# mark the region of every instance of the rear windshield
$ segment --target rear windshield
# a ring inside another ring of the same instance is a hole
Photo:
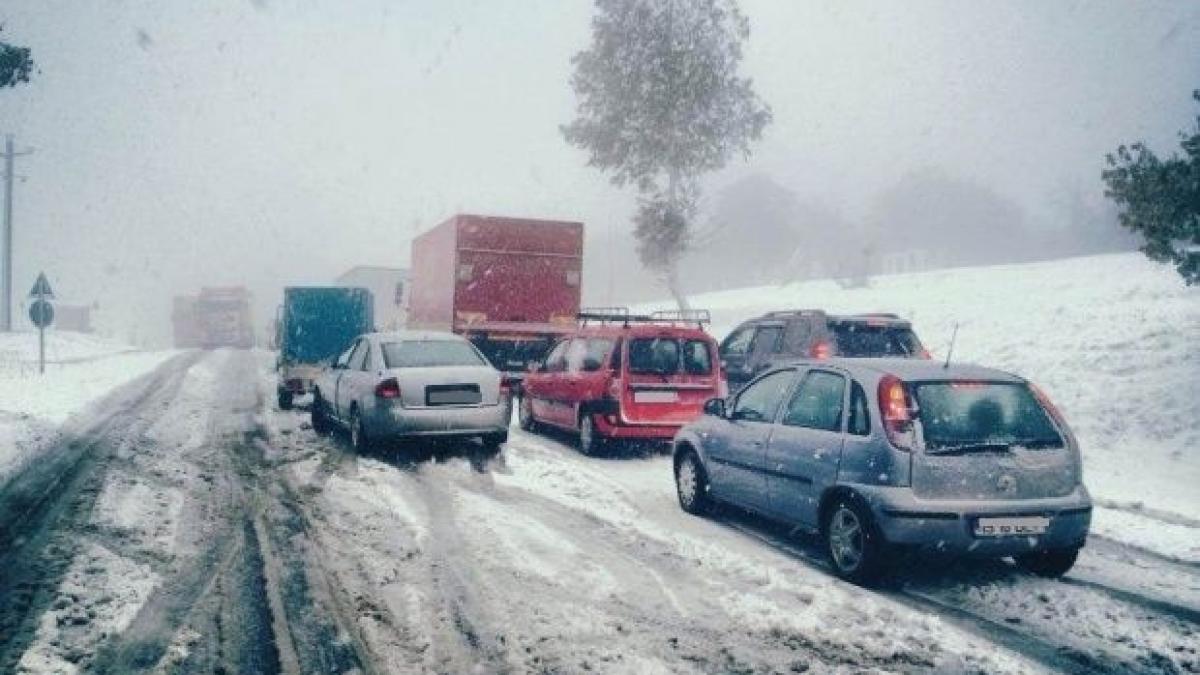
[[[996,444],[1034,448],[1063,447],[1062,439],[1046,412],[1026,385],[1017,383],[950,382],[917,384],[915,392],[927,450],[975,444]]]
[[[672,374],[707,375],[712,372],[712,364],[710,344],[706,340],[667,338],[635,338],[629,342],[629,372],[639,374]]]
[[[478,353],[469,343],[445,340],[427,340],[384,343],[382,349],[386,368],[410,368],[460,366],[477,366],[485,363]]]
[[[920,357],[923,351],[922,347],[914,332],[910,328],[890,326],[873,326],[859,322],[839,322],[830,324],[829,328],[836,340],[838,355],[849,357]]]

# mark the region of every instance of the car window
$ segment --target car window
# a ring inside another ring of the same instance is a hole
[[[566,369],[566,351],[570,343],[569,339],[558,342],[546,358],[543,367],[546,372],[560,372]]]
[[[848,433],[865,437],[870,434],[869,408],[864,390],[858,382],[854,381],[852,385],[848,424]]]
[[[612,370],[619,372],[622,368],[623,350],[623,340],[618,339],[613,349],[612,354],[611,366]]]
[[[369,342],[364,342],[364,356],[359,370],[368,371],[372,369],[372,350]]]
[[[754,327],[750,326],[736,331],[725,339],[721,347],[722,354],[739,355],[743,355],[749,352],[751,341],[754,335]]]
[[[678,372],[680,363],[680,345],[678,340],[673,338],[636,338],[629,341],[629,369],[630,373],[649,374],[672,374]]]
[[[711,351],[709,342],[702,340],[685,340],[683,344],[683,369],[685,373],[692,375],[706,375],[711,373],[712,367]]]
[[[570,342],[566,352],[567,371],[574,373],[583,370],[583,362],[587,353],[587,340],[580,338],[576,338]]]
[[[914,332],[910,328],[891,326],[871,326],[864,322],[841,322],[830,324],[829,328],[835,338],[838,355],[849,357],[915,357],[921,355],[922,347]]]
[[[738,396],[732,411],[732,418],[750,421],[767,422],[773,421],[784,394],[795,374],[795,370],[787,369],[772,373],[748,385]]]
[[[845,378],[838,374],[825,371],[811,371],[805,377],[790,400],[782,421],[784,425],[836,432],[841,431],[841,423],[845,390]]]
[[[916,388],[916,395],[926,448],[933,449],[981,443],[1015,445],[1033,448],[1062,447],[1063,441],[1046,412],[1026,385],[1018,383],[958,382],[919,383]]]
[[[337,358],[335,365],[340,368],[344,368],[347,367],[354,350],[358,343],[353,343]]]
[[[605,338],[591,338],[586,341],[586,347],[584,355],[584,370],[587,370],[586,364],[590,362],[598,364],[594,369],[598,370],[603,367],[608,358],[609,353],[613,345],[613,340]]]
[[[456,366],[478,366],[486,363],[477,350],[468,342],[456,340],[436,339],[432,340],[408,340],[384,343],[381,348],[387,368],[447,367]]]
[[[813,331],[812,319],[808,318],[798,318],[788,324],[784,337],[784,349],[787,353],[799,355],[808,353]]]
[[[770,354],[776,351],[781,336],[783,332],[783,326],[761,326],[756,330],[751,346],[751,352],[754,354]]]
[[[348,369],[355,370],[361,370],[362,365],[365,357],[367,341],[363,340],[359,340],[355,347],[347,365]]]

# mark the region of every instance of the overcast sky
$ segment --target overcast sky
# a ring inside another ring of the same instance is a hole
[[[556,127],[571,118],[570,56],[587,45],[592,4],[584,0],[427,0],[214,0],[188,3],[157,0],[3,0],[0,40],[31,47],[39,69],[31,83],[0,92],[0,128],[37,152],[18,163],[16,289],[23,296],[38,270],[46,269],[64,302],[100,302],[105,326],[136,324],[139,337],[167,338],[170,296],[202,285],[246,283],[255,291],[263,325],[284,284],[326,281],[356,264],[406,265],[409,237],[457,211],[579,219],[590,228],[585,294],[607,303],[607,288],[628,288],[629,280],[609,285],[610,251],[628,256],[632,193],[613,187],[561,139]],[[749,162],[739,162],[707,182],[711,192],[749,172],[764,172],[805,199],[818,200],[853,221],[868,213],[874,198],[908,171],[933,167],[987,186],[1019,203],[1034,226],[1054,227],[1061,190],[1081,189],[1099,199],[1102,156],[1120,143],[1143,139],[1168,152],[1198,112],[1189,94],[1200,82],[1200,2],[882,2],[743,0],[752,27],[744,69],[775,113],[775,122]]]

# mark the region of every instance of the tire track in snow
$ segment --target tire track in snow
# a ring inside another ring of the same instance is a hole
[[[202,354],[190,353],[174,357],[150,373],[120,388],[91,407],[104,412],[83,423],[10,481],[0,491],[0,569],[4,570],[0,587],[0,669],[12,670],[34,638],[37,618],[49,607],[57,588],[83,543],[71,530],[86,529],[96,500],[101,491],[107,467],[122,445],[136,441],[153,422],[154,408],[164,408],[175,398],[188,370],[198,361]]]

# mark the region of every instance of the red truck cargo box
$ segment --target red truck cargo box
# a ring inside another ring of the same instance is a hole
[[[412,269],[408,327],[451,331],[470,336],[478,344],[537,339],[542,341],[573,328],[580,303],[583,225],[577,222],[470,215],[458,214],[414,239],[412,246]],[[502,369],[517,369],[514,358],[492,358]]]

